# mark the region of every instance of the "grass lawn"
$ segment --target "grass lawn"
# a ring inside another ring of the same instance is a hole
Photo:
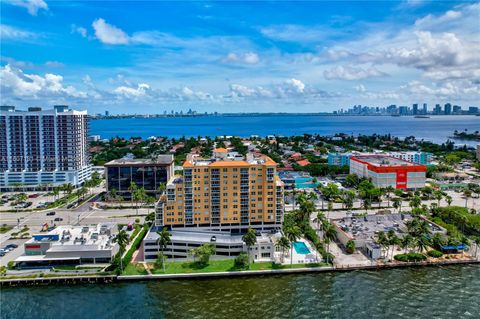
[[[13,230],[13,226],[8,225],[4,224],[5,225],[0,226],[0,234],[2,234],[7,232],[11,230],[12,228]]]
[[[283,265],[275,264],[271,262],[258,262],[250,264],[250,269],[240,269],[235,267],[233,258],[226,260],[211,260],[208,265],[204,266],[197,263],[186,261],[188,262],[167,262],[165,266],[165,273],[162,268],[156,268],[152,270],[152,274],[166,274],[189,273],[214,272],[236,271],[249,270],[273,270],[280,269],[303,268],[327,266],[323,263],[313,264],[303,264]]]
[[[133,264],[131,263],[127,265],[123,272],[123,275],[144,275],[148,274],[148,273],[142,264]]]

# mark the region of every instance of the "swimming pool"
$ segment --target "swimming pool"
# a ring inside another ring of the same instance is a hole
[[[310,252],[310,251],[304,242],[294,242],[293,245],[297,254],[309,254]]]

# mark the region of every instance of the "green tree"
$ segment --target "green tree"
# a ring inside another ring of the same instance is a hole
[[[356,248],[355,241],[353,240],[349,240],[346,244],[345,248],[346,248],[347,253],[351,254],[354,253],[354,252]]]
[[[279,250],[280,248],[282,252],[282,263],[285,254],[285,250],[290,248],[290,242],[287,237],[283,236],[277,241],[276,246]]]
[[[210,257],[210,256],[215,254],[216,252],[216,248],[213,244],[209,243],[206,243],[195,249],[194,250],[194,254],[195,258],[198,258],[198,263],[204,266],[208,265]]]
[[[284,229],[284,234],[287,238],[291,245],[291,266],[293,263],[293,247],[295,242],[299,239],[301,235],[301,231],[299,227],[295,225],[287,225]]]
[[[401,208],[402,202],[401,198],[394,198],[393,201],[393,207],[398,210],[399,214],[401,212]]]
[[[125,251],[126,246],[129,242],[129,237],[125,230],[121,230],[116,236],[114,240],[119,246],[119,252],[120,262],[121,272],[123,272],[123,255]]]
[[[243,242],[244,242],[247,247],[248,252],[249,260],[251,260],[251,254],[250,256],[251,248],[251,247],[255,245],[257,241],[257,238],[255,230],[251,228],[248,228],[246,232],[242,237]]]
[[[168,244],[171,243],[171,236],[166,227],[162,227],[164,228],[160,231],[157,231],[158,236],[157,241],[158,249],[161,250],[162,258],[164,255],[164,251]],[[165,262],[163,262],[163,270],[165,273]]]
[[[335,226],[331,223],[329,221],[325,220],[322,224],[323,238],[323,240],[327,246],[327,263],[329,263],[329,259],[330,253],[329,249],[331,241],[333,241],[336,237],[336,231]]]

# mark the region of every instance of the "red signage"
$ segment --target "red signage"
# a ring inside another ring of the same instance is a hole
[[[27,245],[26,244],[25,249],[38,249],[42,247],[39,245]]]

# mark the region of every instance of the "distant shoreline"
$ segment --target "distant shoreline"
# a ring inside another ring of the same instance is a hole
[[[95,116],[90,116],[90,120],[104,120],[127,119],[145,119],[168,118],[185,118],[208,117],[261,117],[284,116],[314,116],[337,117],[407,117],[416,118],[416,115],[395,115],[395,116],[387,114],[344,114],[322,113],[290,113],[282,112],[280,113],[222,113],[216,114],[174,115],[147,114],[141,115],[134,115],[136,114],[128,115],[104,116],[97,117]],[[474,117],[479,115],[473,114],[460,114],[456,115],[452,114],[453,115],[428,115],[432,117],[457,116],[470,116]],[[417,119],[429,119],[421,117]]]

